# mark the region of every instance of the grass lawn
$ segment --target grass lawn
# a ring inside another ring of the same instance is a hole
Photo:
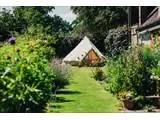
[[[118,110],[119,101],[117,100],[115,96],[111,95],[109,92],[105,91],[103,87],[95,80],[92,78],[91,77],[92,73],[92,69],[94,69],[95,68],[83,67],[80,68],[76,67],[72,67],[72,79],[70,85],[68,86],[64,89],[62,89],[57,92],[57,96],[56,103],[53,103],[53,101],[50,102],[47,108],[47,112],[117,112]]]

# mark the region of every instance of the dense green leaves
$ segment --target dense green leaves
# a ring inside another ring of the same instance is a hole
[[[14,19],[13,14],[11,14],[9,10],[3,9],[3,11],[0,11],[0,42],[5,40],[7,38],[10,33],[11,32],[12,32],[15,27],[15,23]]]
[[[74,13],[78,15],[78,18],[76,19],[80,19],[83,22],[84,30],[90,32],[92,36],[92,39],[96,45],[100,50],[104,51],[104,40],[108,33],[109,29],[114,28],[115,28],[120,25],[126,24],[127,22],[127,18],[126,7],[110,7],[112,6],[106,7],[92,7],[84,7],[80,6],[82,7],[71,7]]]
[[[25,28],[22,28],[23,30],[27,28],[26,27],[33,25],[40,24],[44,26],[44,27],[48,27],[44,25],[46,24],[45,23],[49,20],[47,19],[50,19],[49,12],[51,12],[54,7],[42,7],[39,6],[35,7],[13,7],[13,13],[15,18],[15,22],[16,20],[19,24],[17,25],[22,27],[22,26]]]
[[[29,33],[26,32],[24,35],[19,35],[17,38],[16,44],[12,45],[8,43],[5,43],[3,47],[0,48],[1,53],[0,54],[0,87],[1,85],[0,92],[1,96],[0,97],[0,112],[43,112],[47,102],[52,98],[53,93],[55,89],[55,85],[54,87],[55,82],[60,82],[59,87],[64,87],[68,81],[67,72],[64,76],[64,74],[60,74],[55,71],[54,67],[49,66],[49,58],[54,56],[54,49],[49,47],[50,40],[54,41],[52,36],[48,36],[44,34],[41,34],[32,36],[32,31],[31,29]],[[65,69],[62,68],[62,69],[65,73]]]
[[[132,48],[122,53],[118,60],[113,60],[109,61],[107,69],[109,84],[110,91],[115,94],[117,94],[123,91],[131,91],[136,95],[144,95],[142,96],[150,95],[154,95],[155,93],[155,82],[150,79],[151,75],[151,69],[155,66],[157,62],[152,51],[148,48],[140,49],[142,48]]]
[[[109,31],[107,36],[105,40],[104,39],[105,45],[106,52],[105,52],[107,56],[112,57],[119,55],[122,50],[124,50],[128,49],[129,45],[130,45],[130,41],[128,39],[128,31],[126,26],[122,26],[124,27],[119,27],[115,29],[116,28],[109,30]]]
[[[70,31],[71,29],[71,27],[69,23],[64,20],[60,17],[56,15],[51,16],[50,14],[54,8],[55,7],[39,6],[32,7],[28,6],[22,6],[20,7],[13,7],[12,11],[9,11],[5,9],[1,11],[0,16],[0,39],[1,41],[7,39],[13,32],[24,33],[28,28],[32,27],[41,26],[45,29],[47,29],[47,33],[52,35],[54,34],[59,35],[60,33],[58,32],[62,32],[66,33]]]
[[[0,94],[1,94],[0,101],[0,107],[1,105],[0,111],[3,112],[41,112],[45,106],[45,105],[51,97],[52,89],[52,83],[54,82],[55,76],[54,72],[50,69],[46,60],[35,55],[30,57],[24,57],[19,54],[20,53],[15,53],[10,60],[3,58],[0,59],[0,69],[1,67],[0,74],[0,87],[1,85]]]

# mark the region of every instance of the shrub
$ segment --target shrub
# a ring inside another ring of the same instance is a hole
[[[110,59],[107,61],[107,80],[109,84],[108,83],[108,88],[110,92],[114,94],[118,94],[121,90],[122,92],[123,84],[123,76],[124,76],[122,71],[122,67],[120,66],[122,66],[118,60]]]
[[[46,104],[51,97],[52,93],[53,86],[52,85],[54,81],[55,77],[55,73],[49,68],[47,60],[37,55],[33,54],[29,56],[24,56],[20,54],[21,49],[20,49],[12,55],[13,56],[2,54],[0,56],[0,87],[1,85],[0,92],[1,96],[0,97],[0,112],[42,112]]]
[[[44,28],[44,27],[38,24],[36,26],[32,26],[32,25],[29,27],[27,29],[24,34],[20,36],[20,38],[25,40],[32,41],[36,42],[36,44],[32,45],[31,43],[29,46],[30,52],[33,52],[34,48],[33,50],[34,47],[39,55],[40,56],[44,58],[44,57],[49,60],[53,59],[52,58],[55,54],[55,49],[54,47],[57,40],[56,35],[52,35],[47,32],[48,30],[48,28]]]
[[[144,107],[144,111],[145,110],[148,112],[157,112],[155,111],[156,107],[152,105],[147,105]]]
[[[122,91],[118,93],[117,97],[122,100],[126,100],[124,99],[128,100],[132,100],[133,98],[133,93],[129,91]]]
[[[121,91],[131,91],[136,95],[134,96],[140,95],[144,96],[147,95],[151,95],[155,94],[155,83],[150,79],[152,67],[156,65],[156,60],[155,60],[151,50],[148,48],[132,48],[130,49],[125,51],[121,53],[121,55],[118,59],[114,60],[113,59],[108,62],[108,66],[107,70],[109,82],[109,88],[112,93],[117,94]]]
[[[54,79],[54,74],[48,67],[47,61],[43,59],[36,56],[35,57],[27,58],[22,58],[18,57],[16,61],[10,61],[12,60],[6,61],[10,63],[8,64],[4,63],[6,66],[1,65],[0,67],[3,68],[3,69],[0,80],[1,87],[0,94],[1,92],[0,103],[1,108],[0,111],[3,112],[40,112],[44,107],[47,102],[50,98],[51,97],[52,83]]]
[[[103,71],[98,67],[97,67],[95,71],[94,73],[93,71],[93,78],[96,80],[101,81],[105,80],[106,77],[105,76]]]
[[[60,57],[65,57],[68,53],[69,55],[69,51],[70,53],[80,42],[82,38],[83,40],[83,37],[82,36],[74,37],[69,37],[65,35],[65,37],[62,37],[58,38],[57,43],[56,41],[55,47],[56,55]]]
[[[157,64],[153,67],[152,72],[152,76],[159,78],[160,78],[160,54],[159,47],[157,50],[156,48],[154,53],[155,55],[155,59],[157,60]]]
[[[134,108],[134,109],[138,110],[136,109],[142,109],[146,104],[146,100],[144,96],[139,95],[134,98],[135,103]]]
[[[105,47],[106,55],[110,57],[112,57],[116,55],[119,55],[122,50],[126,50],[127,49],[129,45],[128,36],[128,31],[126,26],[122,26],[124,27],[120,27],[109,30],[108,34],[104,42],[105,42]]]
[[[71,74],[70,69],[68,65],[65,65],[61,64],[61,62],[59,60],[55,59],[54,58],[50,64],[51,69],[53,69],[53,71],[54,71],[56,75],[54,81],[55,90],[56,89],[64,88],[65,86],[69,84],[69,80],[71,76]]]
[[[38,47],[37,51],[39,51],[39,53],[40,53],[42,57],[44,57],[49,60],[53,60],[52,59],[55,54],[55,50],[54,46],[56,39],[54,36],[49,35],[45,34],[44,37],[42,37],[40,38],[38,43]]]

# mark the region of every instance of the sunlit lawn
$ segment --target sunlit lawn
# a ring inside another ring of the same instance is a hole
[[[105,91],[103,87],[95,80],[92,77],[91,79],[92,74],[92,70],[95,68],[84,67],[78,68],[80,67],[72,67],[72,77],[71,84],[64,89],[59,91],[57,94],[56,103],[51,102],[48,108],[47,107],[47,112],[116,112],[118,111],[118,107],[117,107],[119,103],[115,96],[111,95],[109,92]]]

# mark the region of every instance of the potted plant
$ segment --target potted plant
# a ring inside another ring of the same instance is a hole
[[[129,110],[132,110],[134,106],[134,102],[135,104],[133,97],[133,93],[129,91],[125,92],[122,93],[124,94],[121,94],[122,99],[124,107]]]

